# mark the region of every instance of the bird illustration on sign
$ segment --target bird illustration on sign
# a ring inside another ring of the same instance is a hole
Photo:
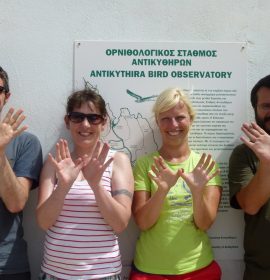
[[[140,103],[148,101],[155,101],[155,100],[158,95],[153,95],[145,97],[143,97],[133,92],[128,89],[126,91],[128,95],[129,95],[134,98],[135,98],[135,102]]]

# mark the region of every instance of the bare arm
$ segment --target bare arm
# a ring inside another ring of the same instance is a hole
[[[254,215],[258,212],[265,203],[269,200],[270,196],[269,181],[270,183],[270,174],[269,165],[263,167],[261,163],[256,173],[249,183],[244,187],[236,194],[236,198],[240,206],[247,214]]]
[[[0,184],[0,196],[8,210],[13,213],[20,212],[24,207],[26,203],[28,198],[32,180],[22,177],[16,177],[11,167],[5,154],[5,150],[7,146],[11,141],[11,140],[17,136],[22,132],[28,128],[26,126],[20,127],[21,124],[26,117],[22,114],[22,110],[18,110],[18,111],[14,113],[14,109],[11,108],[0,124]]]
[[[131,206],[133,193],[134,183],[131,166],[128,157],[122,153],[116,153],[113,160],[112,182],[112,195],[103,187],[101,181],[102,175],[106,168],[111,162],[112,160],[108,160],[105,164],[105,159],[109,150],[109,146],[105,143],[99,155],[97,152],[92,156],[93,160],[83,169],[83,173],[95,195],[96,201],[100,210],[101,214],[105,220],[113,229],[117,233],[122,232],[128,224],[131,214]],[[97,144],[96,151],[98,151],[101,144]]]
[[[5,155],[0,155],[0,196],[8,210],[13,213],[22,211],[28,199],[30,189],[32,184],[32,180],[22,177],[16,177]]]
[[[74,163],[71,158],[69,151],[68,146],[66,141],[61,139],[56,146],[56,157],[54,158],[50,154],[42,170],[40,181],[39,195],[38,199],[38,203],[36,211],[37,220],[40,227],[45,230],[49,228],[53,225],[60,214],[64,203],[65,198],[72,185],[76,179],[83,165],[82,159],[79,159]],[[55,189],[56,180],[56,176],[58,180],[57,182],[57,186]]]
[[[221,196],[221,190],[220,186],[205,186],[202,191],[203,192],[198,192],[197,194],[193,194],[193,211],[194,221],[197,227],[205,231],[209,229],[215,220]]]
[[[210,155],[206,156],[204,153],[197,165],[193,171],[187,174],[183,173],[180,169],[179,172],[180,176],[185,180],[189,187],[192,193],[193,203],[193,211],[194,221],[197,227],[202,230],[206,230],[210,228],[216,217],[221,195],[221,188],[218,186],[206,186],[209,181],[221,172],[217,170],[212,173],[209,173],[214,169],[215,164]]]
[[[253,215],[257,213],[263,205],[267,202],[270,197],[270,190],[269,186],[270,176],[270,136],[262,129],[255,123],[251,123],[251,125],[245,124],[242,127],[242,131],[245,133],[246,137],[241,137],[241,140],[255,153],[258,158],[260,162],[259,167],[256,173],[249,183],[244,187],[236,194],[236,198],[241,208],[248,214]]]
[[[136,223],[140,229],[141,230],[146,230],[152,227],[157,221],[160,215],[160,214],[163,204],[165,198],[167,193],[160,191],[158,191],[151,197],[149,192],[145,191],[135,191],[134,196],[134,198],[132,208],[133,213]]]
[[[151,197],[150,192],[144,191],[135,191],[133,204],[132,207],[134,217],[136,222],[138,226],[141,230],[146,230],[152,227],[157,221],[160,215],[163,204],[167,194],[172,186],[176,183],[179,177],[177,174],[172,172],[164,163],[161,157],[154,158],[155,165],[152,166],[152,170],[156,176],[154,176],[150,173],[148,174],[151,179],[156,182],[158,188],[156,192]]]
[[[61,211],[66,193],[65,189],[61,187],[54,191],[54,187],[56,182],[55,171],[49,159],[47,159],[42,169],[40,180],[40,183],[38,195],[38,203],[36,211],[36,215],[37,221],[40,227],[44,230],[46,230],[52,226],[55,222]]]

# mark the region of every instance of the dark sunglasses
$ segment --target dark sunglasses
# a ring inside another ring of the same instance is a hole
[[[68,113],[67,115],[70,121],[75,123],[79,123],[83,122],[86,117],[88,121],[91,124],[96,125],[100,124],[104,121],[104,117],[102,115],[96,114],[86,114],[79,112],[70,112],[72,113]]]
[[[4,93],[2,92],[6,93],[7,92],[5,87],[1,86],[0,87],[0,93]]]

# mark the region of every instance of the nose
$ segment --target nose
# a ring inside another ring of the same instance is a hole
[[[178,126],[178,120],[177,122],[176,118],[172,117],[171,120],[171,125],[176,126]]]
[[[90,125],[90,124],[86,117],[85,117],[82,122],[81,124],[84,126],[89,127]]]

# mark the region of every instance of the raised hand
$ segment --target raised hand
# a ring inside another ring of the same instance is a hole
[[[213,178],[220,173],[219,169],[212,173],[211,172],[213,169],[215,165],[215,161],[213,160],[212,159],[211,155],[207,155],[207,157],[205,153],[203,153],[198,163],[192,172],[188,173],[184,173],[182,169],[178,170],[178,175],[182,177],[185,181],[189,187],[192,193],[197,191],[201,191],[204,186]]]
[[[155,176],[150,172],[148,174],[151,179],[161,188],[165,191],[168,192],[171,187],[174,186],[179,178],[178,172],[175,172],[170,169],[166,164],[161,156],[157,156],[159,157],[154,157],[154,163],[151,168]]]
[[[83,168],[82,171],[85,178],[88,182],[92,189],[99,186],[103,173],[113,160],[113,158],[111,158],[105,162],[107,156],[109,151],[109,145],[106,143],[103,144],[99,141],[98,141],[94,150],[91,157],[87,160],[87,162]]]
[[[72,185],[78,176],[84,164],[85,164],[82,158],[79,158],[74,162],[71,157],[69,150],[68,145],[66,140],[60,139],[58,143],[56,145],[56,153],[55,158],[50,154],[49,153],[49,158],[54,167],[55,168],[58,181],[58,185],[69,189]]]
[[[240,139],[255,153],[262,163],[264,161],[270,163],[270,137],[263,129],[259,127],[256,123],[252,122],[250,125],[246,123],[244,124],[243,125],[241,129],[245,133],[246,137],[242,136]]]
[[[4,151],[6,147],[10,142],[11,140],[20,134],[25,130],[27,129],[27,126],[22,126],[21,128],[21,123],[24,121],[25,117],[22,110],[17,110],[14,114],[14,108],[10,108],[8,112],[4,118],[0,123],[0,151]]]

